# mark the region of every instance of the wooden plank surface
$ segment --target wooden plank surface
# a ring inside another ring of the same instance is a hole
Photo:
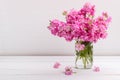
[[[74,61],[75,57],[73,56],[0,56],[0,80],[120,80],[120,57],[118,56],[94,56],[94,65],[92,66],[99,66],[101,70],[100,72],[93,72],[93,70],[91,69],[84,70],[80,69],[77,69],[77,70],[73,68],[74,71],[77,72],[77,73],[70,76],[67,76],[63,74],[65,66],[69,66],[74,67]],[[59,69],[55,69],[54,70],[53,65],[56,61],[61,63],[61,67]]]

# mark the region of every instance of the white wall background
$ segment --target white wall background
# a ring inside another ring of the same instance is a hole
[[[88,1],[96,5],[96,14],[99,15],[100,15],[102,11],[107,11],[112,17],[112,22],[110,25],[110,27],[108,33],[109,34],[107,38],[108,39],[97,41],[99,42],[94,45],[94,54],[97,55],[120,55],[120,29],[120,8],[119,10],[120,4],[120,0],[0,0],[0,55],[74,55],[74,41],[72,42],[66,42],[63,38],[59,38],[54,36],[50,34],[50,32],[47,28],[47,27],[49,24],[49,20],[56,18],[59,19],[64,20],[64,16],[62,16],[62,12],[65,10],[68,10],[73,8],[78,9],[80,9],[83,5],[84,3]]]

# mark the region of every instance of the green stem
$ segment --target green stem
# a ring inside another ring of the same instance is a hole
[[[79,56],[77,56],[75,62],[75,66],[77,69],[77,63]]]
[[[84,56],[82,59],[84,67],[85,69],[86,67],[86,58]]]

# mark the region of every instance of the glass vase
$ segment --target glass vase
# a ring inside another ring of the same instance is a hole
[[[80,69],[80,68],[85,69],[91,69],[93,64],[93,46],[91,42],[87,42],[83,41],[85,42],[81,41],[76,41],[76,44],[79,44],[84,45],[84,49],[82,50],[76,50],[76,55],[75,64],[75,68]]]

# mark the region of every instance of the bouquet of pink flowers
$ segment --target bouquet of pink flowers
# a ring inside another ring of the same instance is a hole
[[[86,59],[89,54],[93,55],[91,51],[92,49],[92,45],[93,41],[94,43],[98,41],[99,39],[104,38],[102,39],[106,38],[107,34],[108,24],[110,23],[111,19],[111,17],[105,12],[102,13],[102,15],[95,18],[95,5],[91,5],[90,3],[86,3],[80,10],[75,10],[73,9],[67,12],[68,11],[64,11],[63,15],[65,16],[66,20],[65,22],[61,21],[60,21],[56,19],[50,21],[50,26],[49,24],[48,28],[51,32],[54,35],[65,38],[68,42],[69,41],[75,40],[76,42],[75,46],[77,58],[76,57],[76,61],[81,58],[83,59],[84,64],[84,68],[86,68],[86,64],[90,61],[91,62],[93,61],[92,58],[91,58],[87,60]]]

